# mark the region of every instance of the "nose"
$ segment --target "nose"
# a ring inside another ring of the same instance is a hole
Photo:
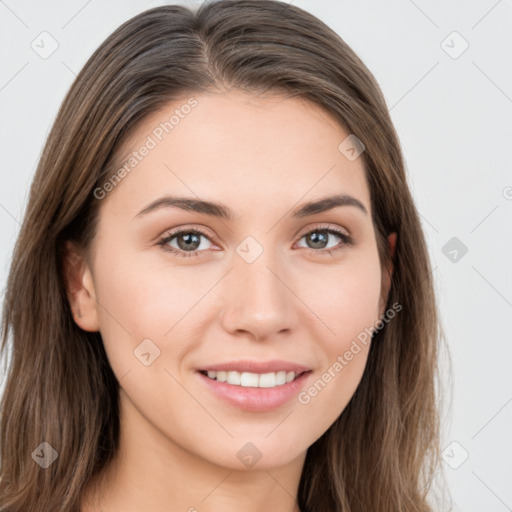
[[[265,250],[256,261],[249,263],[240,258],[226,277],[223,290],[224,304],[222,319],[224,329],[229,333],[240,337],[243,333],[248,334],[256,340],[266,340],[275,338],[278,334],[282,335],[293,330],[298,320],[297,307],[300,303],[293,292],[293,284],[289,282],[291,280],[290,273],[283,270],[283,265]]]

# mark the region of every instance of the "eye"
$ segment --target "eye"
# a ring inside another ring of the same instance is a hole
[[[301,240],[305,238],[307,243],[309,242],[313,247],[310,253],[314,254],[330,255],[334,252],[344,248],[346,246],[353,245],[353,239],[349,234],[337,228],[319,225],[302,235]],[[329,235],[334,235],[342,241],[341,246],[340,243],[333,246],[327,246],[329,239]],[[332,250],[325,250],[327,249],[334,249]]]
[[[200,251],[197,250],[201,245],[201,238],[203,237],[208,239],[208,235],[199,229],[195,228],[196,229],[182,229],[166,235],[158,243],[163,249],[171,252],[179,256],[186,257],[198,256]],[[178,247],[174,247],[170,244],[175,238],[178,245]]]

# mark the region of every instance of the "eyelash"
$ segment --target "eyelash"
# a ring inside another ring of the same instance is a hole
[[[309,249],[309,253],[315,255],[321,254],[322,256],[331,255],[347,246],[353,245],[353,238],[339,229],[321,225],[317,225],[307,232],[302,235],[299,240],[315,232],[322,231],[336,235],[342,239],[342,244],[332,249]],[[188,252],[176,249],[167,245],[172,239],[182,234],[194,234],[201,235],[208,239],[209,239],[209,235],[197,227],[193,229],[183,229],[167,234],[158,241],[157,245],[161,246],[163,250],[168,251],[180,257],[190,257],[199,256],[202,251],[197,250]]]

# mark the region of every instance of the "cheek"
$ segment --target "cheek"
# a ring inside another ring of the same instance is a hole
[[[369,252],[366,257],[357,261],[331,276],[323,293],[318,292],[310,294],[308,303],[322,321],[316,323],[322,325],[315,337],[318,341],[319,349],[323,353],[322,366],[315,377],[298,397],[299,406],[308,412],[302,416],[308,429],[316,436],[321,436],[343,411],[353,395],[362,377],[366,364],[371,341],[371,329],[379,318],[379,304],[381,284],[381,275],[378,256],[375,248],[375,252]]]
[[[329,273],[320,281],[316,278],[316,282],[323,282],[322,286],[316,286],[312,292],[310,284],[307,300],[308,304],[322,322],[316,322],[323,325],[324,336],[317,338],[323,340],[325,350],[331,359],[348,349],[351,341],[361,332],[375,324],[379,317],[379,307],[381,287],[381,273],[380,264],[376,247],[373,247],[367,251],[358,253],[357,257],[352,257],[337,269],[329,269]]]
[[[154,345],[153,350],[158,353],[157,366],[176,367],[183,356],[200,342],[200,336],[192,331],[200,322],[197,313],[202,307],[199,303],[202,297],[206,295],[219,277],[209,272],[201,272],[201,279],[197,278],[200,271],[192,266],[169,269],[170,264],[163,258],[155,265],[154,260],[141,258],[134,254],[110,251],[106,256],[97,258],[100,263],[96,266],[95,279],[102,338],[113,370],[118,376],[123,374],[138,362],[134,358],[134,353],[143,341],[149,339]]]

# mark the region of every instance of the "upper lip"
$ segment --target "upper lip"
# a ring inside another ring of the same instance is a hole
[[[282,371],[292,371],[298,374],[311,370],[311,368],[301,364],[289,361],[281,360],[269,360],[265,361],[249,360],[240,360],[214,364],[199,368],[200,371],[231,371],[257,373],[266,373]]]

